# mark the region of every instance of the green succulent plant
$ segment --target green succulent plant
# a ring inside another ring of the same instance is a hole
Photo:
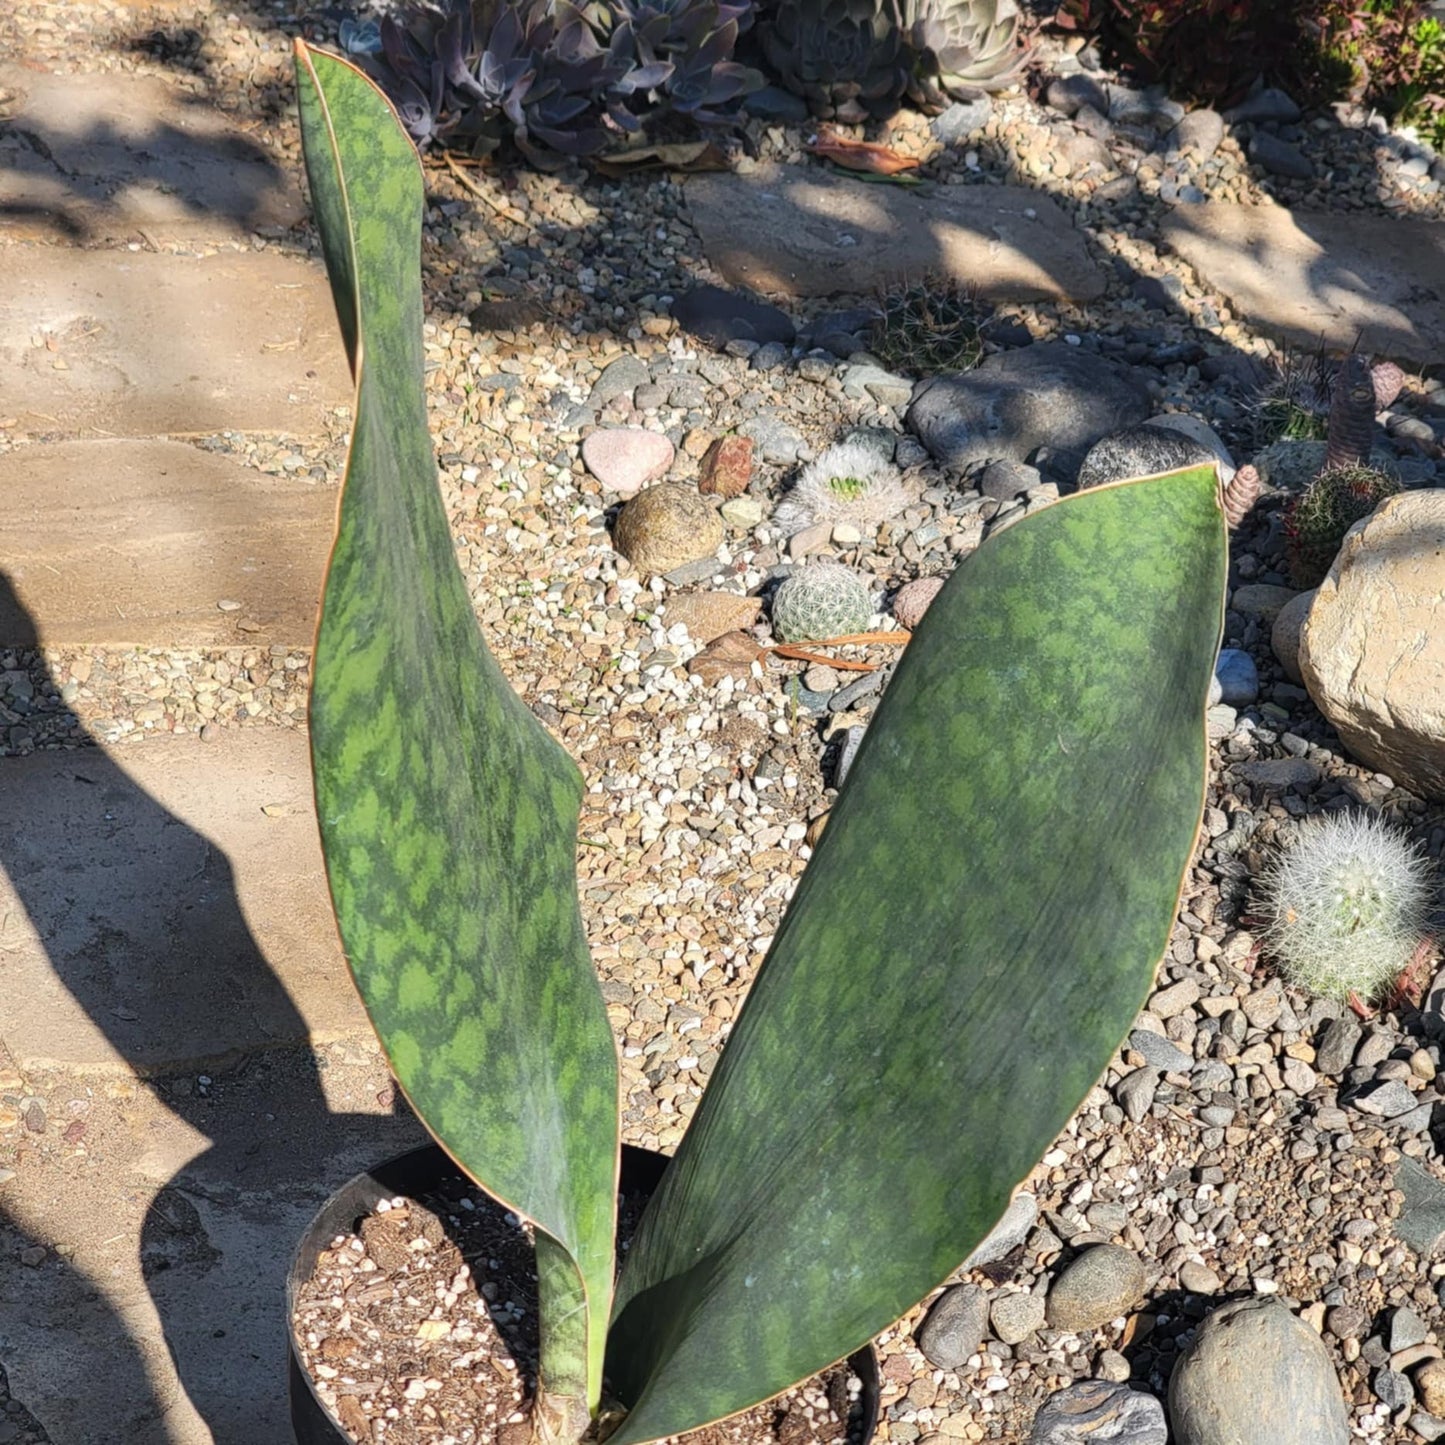
[[[423,183],[417,153],[382,94],[352,65],[297,42],[304,161],[355,392],[354,422],[315,651],[310,730],[318,816],[329,884],[347,960],[401,1089],[429,1130],[471,1178],[535,1226],[541,1342],[531,1428],[535,1441],[579,1441],[608,1405],[615,1445],[638,1445],[709,1423],[766,1399],[857,1349],[934,1287],[983,1238],[1103,1069],[1147,994],[1170,931],[1201,816],[1206,760],[1203,714],[1223,617],[1226,537],[1213,467],[1096,489],[1031,515],[974,554],[938,595],[900,663],[690,1126],[616,1275],[614,1237],[620,1125],[616,1050],[584,931],[575,873],[581,774],[519,698],[487,649],[458,566],[428,433],[420,262]]]
[[[1288,506],[1284,519],[1286,557],[1292,582],[1302,589],[1318,586],[1330,568],[1351,525],[1371,514],[1382,500],[1401,491],[1400,481],[1371,467],[1358,465],[1332,468],[1320,472]]]
[[[1025,56],[1017,41],[1018,9],[1015,0],[775,0],[760,13],[759,37],[766,60],[785,86],[807,100],[817,117],[853,123],[894,114],[906,100],[929,112],[943,110],[950,96],[1004,89],[1018,78]]]

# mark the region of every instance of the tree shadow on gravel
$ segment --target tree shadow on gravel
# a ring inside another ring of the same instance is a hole
[[[112,753],[81,732],[77,749],[0,758],[0,869],[43,949],[54,980],[22,961],[28,935],[0,955],[0,969],[42,993],[56,982],[56,1012],[78,1007],[122,1063],[97,1076],[35,1057],[35,1028],[16,1025],[27,1006],[11,986],[0,988],[0,1059],[54,1091],[0,1159],[15,1174],[2,1191],[0,1354],[17,1392],[61,1445],[196,1441],[199,1419],[217,1445],[286,1439],[284,1276],[309,1215],[345,1177],[421,1137],[409,1114],[335,1111],[332,1100],[348,1075],[344,1055],[307,1046],[307,1027],[248,924],[225,852],[141,789]],[[62,704],[37,646],[37,630],[0,570],[1,649],[30,677],[37,714]],[[185,1398],[165,1389],[170,1370],[143,1324],[153,1306]],[[146,1201],[140,1238],[124,1242],[128,1210]],[[183,1056],[190,1039],[213,1039],[214,1061]],[[69,1129],[62,1094],[85,1102]],[[139,1253],[115,1267],[116,1243]]]

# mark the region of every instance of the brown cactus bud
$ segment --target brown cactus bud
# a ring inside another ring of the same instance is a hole
[[[1252,464],[1239,467],[1223,492],[1223,506],[1230,531],[1237,529],[1260,495],[1262,484],[1257,470]]]
[[[1405,378],[1402,369],[1394,363],[1386,361],[1375,365],[1371,371],[1371,379],[1375,395],[1375,408],[1377,412],[1386,410],[1396,399],[1402,390]]]
[[[1363,356],[1352,354],[1342,362],[1333,384],[1328,426],[1327,452],[1322,471],[1365,464],[1371,451],[1376,415],[1376,392],[1369,364]]]

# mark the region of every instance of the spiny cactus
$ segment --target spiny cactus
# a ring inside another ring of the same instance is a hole
[[[874,446],[863,440],[846,440],[828,447],[804,468],[774,514],[774,523],[788,535],[819,522],[833,523],[846,521],[868,530],[907,507],[910,498],[895,467]]]
[[[1404,971],[1424,937],[1431,904],[1431,864],[1401,832],[1372,814],[1332,814],[1307,825],[1294,845],[1275,858],[1260,879],[1257,892],[1268,922],[1261,942],[1290,982],[1325,998],[1367,1000]]]
[[[1368,466],[1353,465],[1321,471],[1289,505],[1284,516],[1286,555],[1292,583],[1303,590],[1318,586],[1327,573],[1350,526],[1372,513],[1382,500],[1399,492],[1401,483],[1384,473]]]
[[[1303,358],[1290,356],[1274,366],[1272,374],[1262,387],[1253,404],[1253,432],[1256,449],[1266,447],[1277,441],[1325,440],[1330,396],[1331,366],[1321,353]]]
[[[948,277],[931,277],[890,290],[883,295],[870,343],[872,351],[886,366],[909,375],[921,376],[943,371],[962,371],[974,367],[984,356],[980,325],[988,318],[971,289]]]
[[[830,561],[817,561],[804,566],[785,579],[774,594],[771,611],[774,632],[784,642],[816,641],[865,631],[873,613],[872,597],[864,583],[844,565]]]

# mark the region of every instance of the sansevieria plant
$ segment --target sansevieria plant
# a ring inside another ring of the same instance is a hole
[[[1222,620],[1226,533],[1212,467],[1094,489],[1032,514],[976,551],[943,588],[909,645],[692,1122],[616,1278],[613,1239],[620,1135],[616,1054],[580,915],[574,868],[581,774],[514,693],[485,645],[455,560],[426,424],[419,255],[424,186],[416,153],[385,98],[346,61],[297,45],[300,116],[313,204],[356,390],[354,425],[315,651],[310,737],[325,861],[345,954],[400,1085],[421,1120],[466,1173],[536,1227],[541,1343],[533,1438],[575,1441],[600,1421],[615,1445],[637,1445],[714,1421],[764,1400],[858,1348],[924,1296],[980,1241],[1103,1069],[1145,997],[1169,933],[1201,816],[1206,764],[1204,709]]]

